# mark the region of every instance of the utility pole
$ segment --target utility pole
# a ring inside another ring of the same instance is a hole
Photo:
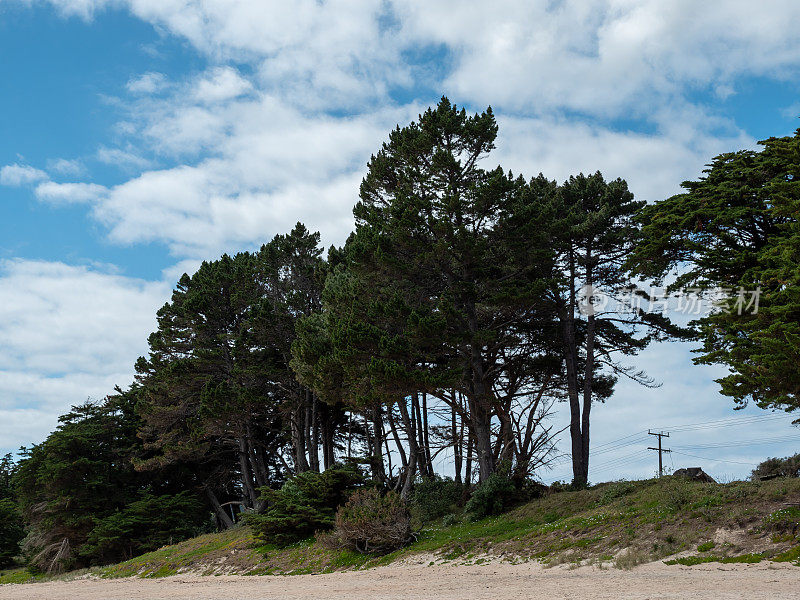
[[[662,437],[669,437],[669,433],[659,432],[658,433],[648,430],[648,435],[658,436],[658,447],[648,447],[649,451],[650,450],[658,451],[659,461],[659,478],[663,477],[663,453],[668,453],[672,450],[662,448]]]

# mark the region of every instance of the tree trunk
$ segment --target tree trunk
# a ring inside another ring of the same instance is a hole
[[[430,473],[427,469],[427,462],[425,458],[424,444],[423,423],[419,395],[415,392],[411,398],[412,418],[414,431],[416,436],[415,447],[418,455],[417,460],[418,470],[423,478],[429,477]]]
[[[299,401],[292,413],[291,428],[295,469],[298,474],[310,470],[306,456],[305,419],[305,411],[304,402]]]
[[[214,511],[217,518],[224,528],[229,529],[234,526],[234,522],[221,505],[217,497],[210,488],[205,488],[205,492]]]
[[[401,419],[406,432],[406,436],[409,446],[409,457],[408,466],[406,470],[405,479],[401,492],[401,496],[405,499],[409,497],[413,484],[417,470],[418,451],[416,434],[414,420],[409,414],[406,404],[405,397],[398,403]]]
[[[463,449],[461,436],[463,433],[463,423],[459,434],[457,419],[457,414],[454,404],[451,408],[451,433],[454,456],[454,478],[455,482],[460,484],[462,481],[462,453]],[[453,402],[456,403],[456,393],[454,390],[453,395]]]

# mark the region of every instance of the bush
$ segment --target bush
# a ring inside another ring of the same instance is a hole
[[[183,492],[176,495],[153,496],[149,494],[127,505],[121,510],[100,519],[95,519],[95,525],[89,534],[86,542],[78,550],[78,555],[85,558],[87,562],[104,564],[130,558],[188,538],[198,534],[205,514],[202,504],[190,493]]]
[[[308,537],[317,531],[329,529],[333,527],[337,507],[342,504],[356,487],[362,485],[364,481],[363,475],[354,467],[334,466],[321,473],[308,471],[292,477],[278,490],[263,488],[261,498],[265,503],[265,507],[261,514],[247,515],[247,522],[253,529],[255,536],[265,541],[283,545]]]
[[[341,546],[364,554],[371,553],[388,553],[405,545],[413,539],[410,513],[406,504],[395,492],[390,491],[384,497],[375,487],[356,491],[347,503],[339,509],[336,515],[334,537]]]
[[[449,478],[436,477],[426,478],[416,482],[412,499],[412,511],[414,515],[424,522],[432,521],[450,513],[461,503],[463,486]]]
[[[800,454],[796,454],[785,458],[770,458],[760,464],[752,471],[751,478],[754,482],[763,478],[784,477],[790,477],[795,478],[800,477]]]
[[[636,487],[634,483],[624,480],[611,483],[603,487],[598,503],[604,505],[608,504],[618,499],[631,494],[636,491]]]
[[[498,471],[491,475],[475,489],[465,508],[467,512],[474,521],[488,516],[500,514],[521,500],[521,496],[513,480],[503,471]]]

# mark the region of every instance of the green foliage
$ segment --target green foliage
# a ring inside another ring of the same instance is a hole
[[[745,150],[716,156],[699,180],[683,182],[684,193],[647,206],[641,210],[644,238],[629,262],[644,276],[661,278],[679,264],[681,273],[670,287],[674,290],[690,287],[708,291],[723,290],[718,310],[697,320],[693,328],[703,344],[696,362],[702,364],[720,363],[730,368],[730,374],[718,380],[722,392],[741,406],[752,400],[763,408],[782,408],[790,411],[800,407],[800,371],[796,367],[800,343],[800,221],[800,135],[800,129],[794,135],[761,141],[762,151]],[[747,291],[742,298],[739,289],[760,291],[757,313],[746,305],[753,299]]]
[[[498,471],[490,476],[476,488],[466,505],[465,510],[474,521],[488,516],[500,514],[508,510],[514,504],[520,501],[520,494],[514,482],[506,472]]]
[[[791,477],[795,478],[800,477],[800,453],[789,457],[781,458],[769,458],[758,465],[752,472],[751,477],[754,480],[758,480],[763,477]]]
[[[800,507],[789,507],[774,512],[765,517],[764,524],[767,529],[778,532],[787,532],[793,534],[800,533]]]
[[[175,518],[193,525],[172,533],[176,538],[193,534],[208,515],[192,503],[193,511],[170,516],[136,505],[143,493],[166,498],[195,486],[192,474],[165,468],[156,474],[136,472],[131,461],[144,452],[141,441],[136,435],[140,422],[134,410],[139,391],[135,388],[127,392],[119,392],[100,403],[85,403],[60,418],[60,425],[45,441],[26,450],[13,477],[21,511],[28,523],[28,534],[22,547],[32,568],[50,572],[119,560],[128,556],[126,537],[133,531],[121,519],[136,516],[136,526],[143,528],[142,535],[158,537],[163,520]],[[183,499],[192,493],[187,491]]]
[[[449,478],[436,477],[423,478],[415,482],[413,494],[411,502],[413,514],[424,522],[432,521],[453,512],[456,507],[461,503],[464,490],[462,485]]]
[[[174,496],[159,496],[147,495],[125,506],[121,509],[101,519],[96,519],[95,525],[89,534],[86,542],[79,550],[79,554],[94,562],[106,563],[125,558],[129,558],[198,534],[198,516],[204,514],[204,507],[190,492],[183,492]]]
[[[672,512],[676,512],[680,511],[689,505],[693,496],[693,489],[698,486],[683,478],[670,477],[665,479],[659,490],[658,498],[659,504],[667,510]]]
[[[363,553],[387,553],[402,547],[413,539],[410,513],[407,505],[393,490],[383,495],[375,488],[367,488],[355,492],[344,506],[336,512],[336,528],[333,536],[345,547]]]
[[[636,491],[636,486],[633,482],[625,481],[624,480],[611,483],[604,486],[598,503],[601,505],[605,505],[610,503],[619,498],[621,498],[631,494]]]
[[[22,518],[19,512],[15,501],[8,498],[4,498],[0,500],[0,567],[6,567],[13,564],[14,558],[20,554],[20,543],[25,535],[22,523]]]
[[[321,473],[310,471],[293,476],[278,490],[263,488],[261,497],[266,507],[261,514],[248,515],[247,519],[257,537],[266,542],[284,545],[308,537],[317,531],[329,529],[333,526],[337,507],[343,503],[354,489],[364,483],[363,475],[353,467],[334,466]]]
[[[713,541],[709,541],[698,545],[697,550],[700,552],[707,552],[715,547],[715,543]]]

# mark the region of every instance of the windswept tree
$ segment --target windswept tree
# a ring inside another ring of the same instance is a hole
[[[676,273],[671,290],[693,290],[718,297],[717,310],[695,321],[694,328],[702,344],[696,363],[726,365],[731,373],[719,380],[722,394],[732,398],[739,408],[752,401],[762,408],[780,408],[791,411],[800,408],[800,270],[800,133],[799,129],[793,136],[773,137],[758,143],[764,148],[727,153],[715,157],[698,180],[682,183],[685,192],[645,207],[640,214],[644,236],[630,262],[642,275],[657,278]]]
[[[549,264],[551,253],[533,229],[513,218],[512,211],[527,185],[499,168],[487,171],[478,165],[493,148],[498,129],[491,110],[472,116],[443,98],[436,108],[427,110],[416,123],[394,130],[379,152],[371,158],[355,210],[356,230],[344,247],[342,267],[327,279],[325,321],[313,324],[327,331],[328,346],[322,360],[338,378],[343,395],[393,407],[416,395],[429,393],[446,402],[466,421],[474,439],[481,481],[487,478],[495,469],[503,450],[493,445],[493,420],[503,402],[497,397],[505,375],[508,388],[511,350],[540,331],[529,324],[536,319],[536,299],[546,288],[539,274]],[[528,253],[517,252],[523,234],[530,235]],[[514,436],[504,434],[504,439],[511,444]]]
[[[139,390],[135,388],[124,392],[120,391],[100,402],[77,406],[59,419],[59,427],[41,443],[25,449],[13,479],[21,510],[28,524],[28,533],[23,546],[30,563],[40,569],[50,571],[114,562],[157,548],[171,539],[178,540],[197,534],[210,518],[211,511],[204,507],[195,472],[178,468],[166,468],[156,473],[138,473],[132,463],[146,453],[136,434],[141,423],[135,411]]]

